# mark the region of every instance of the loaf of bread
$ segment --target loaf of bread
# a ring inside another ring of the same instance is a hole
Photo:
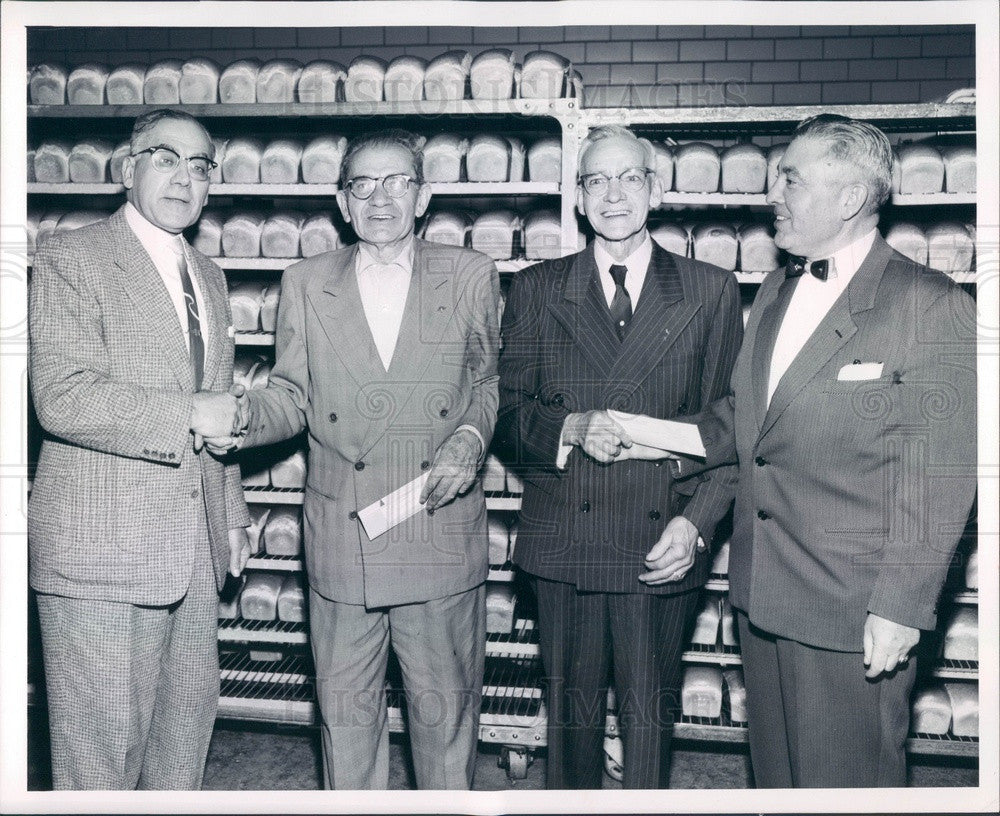
[[[224,223],[222,234],[222,248],[224,256],[250,258],[260,256],[260,242],[263,225],[265,220],[262,214],[255,212],[235,212]]]
[[[968,194],[975,193],[977,189],[977,169],[976,148],[969,145],[955,145],[942,148],[941,153],[945,171],[945,191],[949,193],[961,193]]]
[[[562,96],[567,85],[566,79],[570,69],[570,62],[560,55],[546,50],[538,50],[527,53],[523,62],[519,92],[520,98],[558,98]]]
[[[738,636],[736,630],[734,612],[727,596],[722,596],[721,609],[720,627],[723,646],[733,647],[738,645]]]
[[[928,248],[928,264],[931,268],[951,274],[966,273],[971,270],[974,253],[974,242],[968,230],[964,225],[953,222],[942,222],[927,226],[926,233]]]
[[[768,160],[762,148],[752,143],[742,143],[731,146],[723,151],[720,159],[721,167],[721,186],[724,193],[760,193],[765,191],[767,183]]]
[[[910,729],[912,733],[944,735],[950,731],[952,717],[951,704],[948,694],[943,686],[935,685],[918,689],[913,696],[911,710],[911,722]]]
[[[220,103],[249,104],[256,102],[257,79],[260,71],[260,64],[258,60],[252,58],[238,60],[230,64],[223,70],[218,83]]]
[[[212,141],[215,152],[213,158],[215,165],[210,172],[210,184],[220,184],[223,182],[222,171],[222,164],[224,160],[228,143],[228,139],[220,138],[213,138]]]
[[[280,283],[272,283],[265,288],[260,317],[262,330],[266,332],[275,332],[276,328],[277,314],[280,297]]]
[[[347,74],[344,84],[344,95],[347,102],[376,102],[384,100],[384,79],[387,66],[383,60],[372,56],[362,55],[355,58],[348,67]]]
[[[767,153],[767,166],[766,187],[769,191],[777,180],[779,164],[788,146],[785,142],[771,146]]]
[[[300,249],[302,257],[307,258],[325,252],[340,248],[342,244],[337,230],[333,223],[332,212],[317,212],[309,216],[303,224],[300,236]]]
[[[262,535],[271,511],[270,507],[257,505],[249,505],[250,525],[246,528],[249,542],[253,551],[257,552],[261,552]]]
[[[277,606],[277,616],[280,621],[302,623],[307,619],[306,608],[305,586],[301,574],[289,574],[283,580],[279,592]]]
[[[746,690],[742,671],[737,668],[723,669],[723,674],[729,699],[730,720],[735,723],[744,723],[748,721],[746,698]]]
[[[965,572],[965,586],[969,589],[978,590],[979,586],[978,577],[978,547],[973,547],[968,555]]]
[[[750,224],[742,226],[739,233],[740,270],[745,273],[768,272],[779,267],[779,250],[775,244],[772,229],[768,226],[761,224]]]
[[[496,260],[504,260],[509,259],[513,256],[515,235],[519,227],[519,217],[510,210],[496,210],[479,215],[475,220],[471,229],[471,242],[472,248]]]
[[[29,93],[31,103],[37,105],[61,105],[66,103],[67,70],[57,63],[41,63],[33,66],[29,72]]]
[[[730,546],[730,542],[727,538],[719,547],[714,556],[710,571],[712,575],[717,575],[724,576],[728,575]]]
[[[404,55],[395,58],[387,66],[384,78],[384,96],[386,102],[408,102],[423,100],[425,71],[427,66],[427,62],[419,57]]]
[[[515,59],[512,50],[499,48],[483,51],[472,60],[470,70],[471,95],[473,99],[511,99],[515,88]]]
[[[26,222],[25,226],[27,250],[29,254],[33,254],[37,246],[37,237],[39,224],[42,218],[42,214],[39,210],[29,209],[26,214]]]
[[[673,185],[674,169],[674,156],[672,151],[665,143],[657,141],[651,142],[654,151],[655,159],[655,163],[654,168],[656,177],[660,180],[663,192],[671,191]]]
[[[261,257],[278,258],[287,258],[298,257],[300,253],[300,236],[304,218],[303,213],[292,211],[276,211],[268,217],[263,226],[261,234]]]
[[[427,218],[423,236],[425,240],[453,246],[465,246],[469,230],[470,221],[467,213],[455,211],[437,211]]]
[[[462,180],[462,168],[464,159],[469,147],[469,140],[455,134],[444,133],[435,135],[428,140],[423,149],[423,173],[425,181],[433,183],[454,183]]]
[[[72,105],[101,105],[105,103],[106,86],[109,75],[109,69],[104,64],[88,63],[76,67],[70,72],[67,79],[66,90],[68,103]]]
[[[248,456],[244,456],[240,458],[241,482],[244,487],[261,487],[265,488],[270,487],[270,474],[269,467],[262,461],[260,457],[253,452]]]
[[[522,494],[524,491],[523,478],[511,470],[506,470],[506,487],[507,491],[513,494]],[[516,524],[514,528],[516,532]]]
[[[952,732],[955,736],[966,737],[979,737],[979,713],[978,684],[974,682],[957,682],[943,684],[950,700],[952,716]]]
[[[489,452],[486,457],[481,471],[482,485],[484,491],[495,492],[502,492],[505,488],[505,470],[504,466],[497,456]]]
[[[916,224],[905,222],[895,222],[887,231],[885,235],[886,242],[899,253],[919,264],[926,265],[928,260],[928,247],[927,238],[922,228]]]
[[[509,529],[505,518],[502,514],[494,512],[488,512],[487,517],[488,539],[488,558],[491,565],[500,566],[507,562],[509,555]]]
[[[239,579],[239,587],[229,595],[220,596],[218,607],[218,620],[234,620],[240,618],[239,601],[245,577]]]
[[[943,655],[946,660],[973,661],[978,661],[978,607],[962,605],[956,607],[949,620],[945,632],[943,648]]]
[[[699,666],[687,666],[684,671],[681,695],[682,709],[683,715],[691,717],[717,718],[721,716],[722,695],[722,672],[718,667]]]
[[[211,59],[196,57],[187,60],[182,67],[179,88],[180,100],[182,104],[214,104],[218,102],[219,94],[220,67]]]
[[[721,168],[721,162],[716,148],[704,142],[691,142],[679,145],[675,152],[674,170],[675,188],[680,192],[710,193],[718,191]]]
[[[129,156],[131,152],[131,147],[129,139],[121,142],[114,148],[109,161],[109,171],[111,183],[122,184],[122,166],[125,158]]]
[[[257,103],[291,103],[295,101],[296,89],[302,70],[301,64],[297,61],[289,59],[273,59],[263,64],[258,72],[256,93]]]
[[[663,249],[683,257],[688,256],[689,244],[689,235],[686,229],[676,224],[668,223],[661,223],[650,230],[650,235]]]
[[[218,257],[222,255],[223,216],[218,212],[210,210],[203,210],[198,222],[191,242],[195,249],[210,257]]]
[[[933,146],[921,143],[909,143],[898,147],[897,154],[900,175],[899,188],[900,194],[928,194],[942,192],[944,184],[944,165],[940,152]]]
[[[310,184],[338,184],[342,162],[348,141],[344,136],[329,135],[314,138],[304,147],[301,159],[301,174],[303,182]]]
[[[68,161],[70,181],[78,183],[104,183],[110,180],[109,164],[114,148],[114,144],[108,140],[97,138],[80,140],[71,150]]]
[[[294,506],[277,506],[272,509],[263,533],[265,551],[269,556],[299,556],[302,550],[302,526],[301,509]]]
[[[167,59],[156,62],[147,69],[144,84],[144,100],[146,105],[176,105],[180,103],[180,82],[183,64],[180,60],[172,59]]]
[[[424,78],[424,96],[428,101],[461,100],[466,98],[466,87],[470,74],[472,59],[468,52],[461,50],[452,50],[439,55],[430,61],[426,68]]]
[[[710,593],[705,598],[701,609],[696,618],[691,638],[691,643],[713,646],[717,644],[721,612],[720,611],[720,601],[718,596]]]
[[[108,218],[108,213],[103,211],[95,210],[74,210],[61,215],[55,228],[55,233],[61,233],[70,231],[102,221]]]
[[[298,101],[306,103],[335,103],[342,98],[343,84],[347,76],[346,68],[339,63],[327,60],[316,60],[305,64],[299,77],[297,89]]]
[[[715,224],[700,224],[693,230],[692,237],[693,257],[698,260],[704,261],[729,271],[735,270],[737,261],[738,242],[735,229],[729,224],[717,223]]]
[[[240,595],[240,610],[242,618],[246,620],[261,620],[265,621],[274,620],[277,616],[277,600],[283,578],[278,574],[266,572],[252,572],[247,575],[246,582]]]
[[[225,183],[253,184],[261,182],[261,163],[264,147],[261,140],[254,138],[238,137],[228,141],[225,153],[221,163],[222,176]]]
[[[470,142],[466,157],[466,173],[469,182],[506,182],[510,180],[511,144],[505,137],[489,134],[478,134]]]
[[[106,100],[109,105],[132,105],[143,104],[146,69],[145,65],[131,64],[126,64],[112,68],[108,76],[105,89]]]
[[[231,285],[229,289],[229,298],[233,319],[233,326],[238,331],[260,331],[260,311],[263,301],[263,287],[261,283],[239,283]]]
[[[299,171],[303,149],[302,143],[293,139],[276,139],[269,142],[263,150],[260,161],[260,179],[263,184],[294,184],[299,182]]]
[[[271,483],[274,488],[304,489],[306,480],[306,457],[305,452],[300,450],[295,452],[285,459],[271,466]]]
[[[540,182],[557,183],[561,182],[562,165],[561,140],[557,137],[547,137],[534,141],[528,149],[527,155],[528,177],[531,182]]]
[[[58,209],[54,210],[46,211],[40,218],[35,238],[36,248],[40,246],[50,237],[54,234],[61,218],[66,214],[65,210]]]
[[[70,179],[70,165],[69,160],[73,147],[73,143],[65,140],[47,140],[36,146],[34,158],[34,169],[36,181],[46,183],[68,183]]]
[[[584,94],[584,83],[582,74],[577,70],[571,68],[568,74],[565,95],[582,101]]]
[[[572,252],[574,247],[563,247],[561,222],[559,212],[552,210],[539,210],[528,214],[525,219],[523,230],[524,234],[523,241],[525,258],[532,260],[553,259],[562,257]]]
[[[262,367],[267,367],[267,359],[258,354],[241,352],[234,355],[233,374],[234,383],[242,385],[247,391],[255,387],[257,371]],[[266,387],[266,381],[263,386]]]
[[[34,148],[29,146],[26,155],[26,182],[29,183],[36,181],[35,177],[34,164],[35,151]]]
[[[486,633],[509,634],[513,628],[516,598],[513,587],[510,583],[497,583],[491,582],[487,584],[486,597]]]

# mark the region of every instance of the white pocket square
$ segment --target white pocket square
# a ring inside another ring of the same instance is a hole
[[[867,362],[865,363],[856,363],[844,365],[839,371],[837,380],[841,381],[859,381],[876,379],[882,377],[883,363],[879,362]]]

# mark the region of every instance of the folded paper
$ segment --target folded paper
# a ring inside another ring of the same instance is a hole
[[[429,474],[425,473],[417,478],[359,511],[358,515],[369,539],[373,540],[377,537],[420,512],[424,507],[419,501],[420,495]]]
[[[644,415],[631,414],[609,409],[608,414],[626,430],[635,443],[677,453],[704,458],[706,453],[698,428],[695,424],[655,418]]]

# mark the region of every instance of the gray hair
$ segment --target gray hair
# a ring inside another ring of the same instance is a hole
[[[639,146],[643,152],[646,169],[656,171],[656,155],[653,147],[649,140],[636,136],[634,132],[627,128],[620,125],[601,125],[590,130],[581,145],[578,157],[579,166],[583,166],[585,154],[597,142],[610,138],[620,138]]]
[[[154,128],[160,121],[169,120],[188,122],[197,126],[204,132],[210,145],[210,158],[214,159],[215,147],[207,128],[197,119],[185,111],[161,108],[140,115],[134,122],[130,140],[130,153],[135,153],[140,140],[143,135]]]
[[[881,130],[866,122],[835,114],[820,114],[802,121],[795,130],[793,138],[805,137],[823,139],[828,143],[828,154],[856,168],[868,185],[871,196],[868,207],[870,212],[877,212],[890,196],[893,159],[893,152],[888,138]]]
[[[362,150],[369,148],[400,147],[407,151],[411,157],[415,175],[415,180],[419,183],[423,183],[423,152],[424,138],[406,130],[395,128],[365,133],[351,139],[348,144],[341,164],[340,179],[340,185],[342,189],[350,177],[349,172],[351,160]]]

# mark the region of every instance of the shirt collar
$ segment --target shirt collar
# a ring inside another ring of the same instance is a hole
[[[642,243],[622,261],[615,260],[602,245],[599,241],[594,241],[594,251],[595,261],[600,273],[604,275],[610,275],[610,267],[614,264],[624,265],[630,273],[645,273],[649,265],[652,252],[652,241],[647,230]]]
[[[397,265],[405,272],[412,274],[415,244],[412,235],[392,261],[384,262],[377,258],[375,249],[370,245],[364,242],[358,242],[357,268],[358,272],[362,272],[371,267],[376,266],[383,267]]]
[[[873,230],[833,253],[829,258],[833,261],[833,268],[836,272],[836,276],[842,283],[852,278],[862,264],[869,253],[876,237],[877,229]],[[822,260],[810,258],[809,261]]]
[[[183,251],[184,245],[183,235],[168,232],[155,225],[145,218],[131,202],[125,202],[124,215],[127,222],[140,241],[147,250],[168,249],[175,252]]]

